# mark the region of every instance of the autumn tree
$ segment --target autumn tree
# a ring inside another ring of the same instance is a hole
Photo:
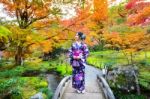
[[[134,57],[133,59],[135,53],[141,50],[143,46],[139,45],[141,46],[138,45],[141,43],[138,43],[144,40],[146,35],[145,34],[140,32],[138,33],[127,33],[123,35],[120,34],[116,32],[117,33],[106,33],[105,32],[104,37],[106,41],[106,45],[105,46],[106,48],[115,50],[120,51],[124,54],[128,62],[128,64],[132,63],[133,65],[134,61]]]
[[[92,41],[95,41],[96,46],[100,46],[102,50],[104,46],[104,39],[103,35],[106,29],[106,27],[108,16],[108,4],[107,0],[94,0],[93,3],[93,11],[91,19],[92,20],[88,23],[92,25],[88,25],[90,26],[90,31],[91,29],[92,34],[94,34],[92,37]]]
[[[83,9],[84,8],[77,8],[76,11],[76,16],[72,18],[64,20],[61,21],[61,24],[65,27],[64,30],[65,31],[69,32],[67,33],[72,32],[72,36],[71,34],[70,37],[68,36],[69,38],[74,39],[75,33],[80,31],[86,34],[87,36],[86,42],[90,45],[92,45],[91,41],[90,40],[90,33],[88,25],[89,25],[88,23],[91,18],[90,7],[92,6],[88,5]]]
[[[131,1],[127,3],[126,8],[129,12],[128,23],[128,24],[133,25],[143,25],[141,26],[149,25],[150,23],[150,2],[149,1],[131,0]]]
[[[139,50],[137,51],[144,51],[145,55],[145,60],[147,57],[147,52],[150,48],[149,47],[149,42],[148,44],[150,37],[147,27],[146,29],[146,27],[150,25],[150,2],[145,0],[132,0],[128,2],[126,6],[126,8],[128,11],[129,12],[128,15],[127,21],[130,26],[139,26],[144,27],[143,29],[143,33],[140,34],[146,33],[144,34],[144,38],[138,41],[133,45],[132,46],[135,50],[135,48]]]
[[[47,17],[48,17],[50,11],[49,7],[50,5],[50,1],[52,0],[22,0],[24,1],[20,0],[11,0],[13,1],[7,0],[1,0],[0,3],[2,3],[5,9],[8,13],[11,16],[16,18],[20,28],[23,29],[27,28],[27,27],[33,23],[38,20],[43,19]]]
[[[108,7],[107,0],[94,0],[94,11],[93,16],[94,20],[98,22],[106,20],[108,16]]]
[[[16,18],[18,24],[20,29],[26,29],[33,23],[37,21],[45,18],[49,16],[50,12],[50,6],[49,8],[51,0],[22,0],[24,1],[20,0],[1,0],[0,3],[2,3],[6,12],[12,17]],[[15,59],[16,61],[16,65],[20,65],[21,63],[23,50],[23,46],[22,45],[24,44],[25,40],[22,40],[21,42],[17,44],[16,49]],[[23,35],[26,36],[28,35]],[[15,38],[18,39],[20,38]]]

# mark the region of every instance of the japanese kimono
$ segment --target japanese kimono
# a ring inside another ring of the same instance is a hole
[[[81,42],[82,43],[76,42],[75,43],[74,42],[69,50],[70,61],[70,65],[71,64],[73,69],[72,74],[72,87],[80,91],[84,90],[85,88],[85,69],[86,59],[89,53],[89,52],[88,48],[86,44]],[[74,59],[74,57],[79,57],[79,59]]]

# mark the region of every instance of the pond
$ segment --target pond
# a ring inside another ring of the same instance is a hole
[[[61,76],[56,74],[57,73],[50,73],[52,74],[48,73],[50,74],[46,74],[48,82],[48,88],[54,93],[58,85],[62,79],[62,77]]]

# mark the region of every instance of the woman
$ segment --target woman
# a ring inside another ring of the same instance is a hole
[[[76,40],[72,45],[69,51],[70,60],[70,64],[72,65],[73,72],[72,70],[72,87],[75,88],[78,93],[85,93],[85,69],[86,59],[89,53],[89,51],[86,44],[84,43],[85,37],[85,36],[82,32],[78,32],[75,37],[75,41]]]

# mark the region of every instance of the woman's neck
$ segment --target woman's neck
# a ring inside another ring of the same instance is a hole
[[[81,43],[81,41],[79,40],[75,41],[78,43]]]

